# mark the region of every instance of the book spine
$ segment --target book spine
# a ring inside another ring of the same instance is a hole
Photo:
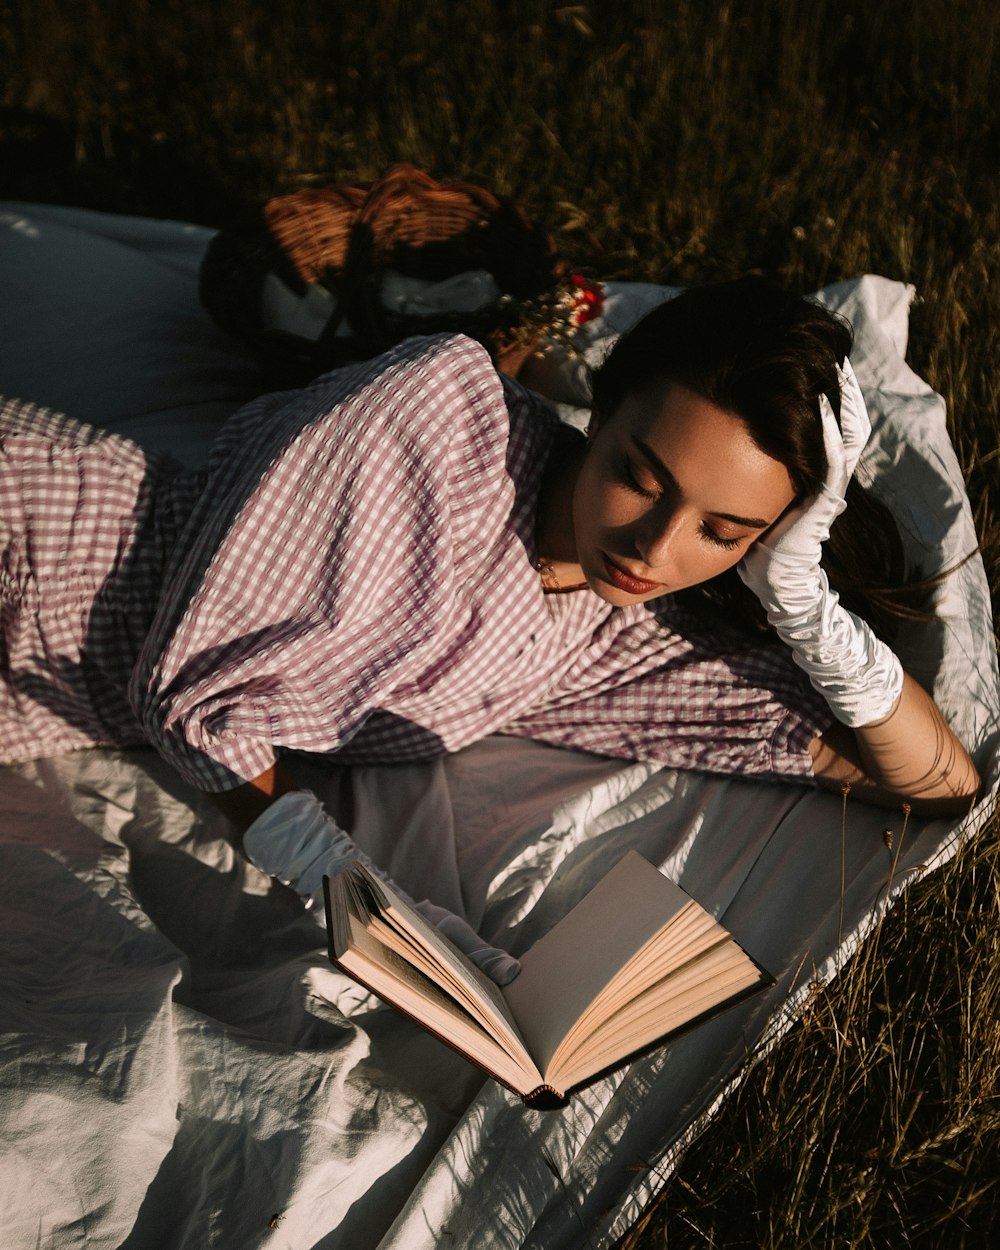
[[[567,1095],[558,1091],[551,1085],[543,1084],[529,1093],[521,1095],[525,1103],[534,1110],[554,1110],[563,1108],[568,1105],[569,1099]]]

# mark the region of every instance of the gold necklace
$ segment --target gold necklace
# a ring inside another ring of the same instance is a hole
[[[559,584],[558,577],[552,563],[540,556],[536,559],[535,566],[540,575],[544,594],[565,594],[588,588],[588,583],[584,581],[573,585],[564,587]]]

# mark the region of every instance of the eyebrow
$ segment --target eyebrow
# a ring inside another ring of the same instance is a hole
[[[643,439],[634,434],[629,436],[637,448],[649,462],[656,473],[669,486],[675,490],[680,491],[680,486],[672,473],[655,452]],[[739,525],[754,529],[766,529],[773,523],[769,520],[758,518],[750,518],[724,512],[713,512],[708,515]]]

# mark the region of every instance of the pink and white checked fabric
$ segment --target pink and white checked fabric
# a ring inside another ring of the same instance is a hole
[[[127,683],[157,600],[166,553],[174,549],[199,487],[198,475],[183,472],[163,457],[149,457],[135,444],[28,403],[0,401],[0,760],[15,761],[99,744],[140,742],[143,736],[126,699]]]
[[[780,647],[732,648],[673,628],[670,605],[613,609],[589,591],[545,597],[535,568],[534,505],[555,419],[541,401],[497,375],[483,349],[467,339],[410,340],[384,358],[325,376],[303,390],[264,397],[243,409],[222,430],[205,473],[191,474],[115,438],[21,404],[0,409],[0,545],[4,656],[0,677],[0,730],[4,759],[16,759],[102,742],[150,741],[197,787],[223,790],[268,768],[278,747],[337,754],[345,760],[414,760],[452,751],[498,730],[608,754],[729,773],[809,777],[808,742],[832,722],[827,709]]]

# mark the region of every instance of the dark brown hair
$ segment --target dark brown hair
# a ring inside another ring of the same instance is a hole
[[[819,397],[825,394],[839,420],[840,396],[837,368],[850,353],[853,337],[849,324],[812,300],[795,295],[763,279],[747,278],[688,290],[653,310],[618,341],[593,378],[594,412],[610,417],[626,396],[666,381],[678,384],[743,419],[757,445],[787,467],[798,498],[805,499],[819,490],[827,469],[819,410]],[[899,618],[926,615],[927,589],[907,580],[902,544],[892,515],[853,478],[847,489],[847,507],[834,524],[821,563],[844,604],[864,618],[882,635],[891,638]],[[682,601],[706,614],[718,608],[756,632],[767,628],[759,603],[732,569],[702,586],[679,593]]]

